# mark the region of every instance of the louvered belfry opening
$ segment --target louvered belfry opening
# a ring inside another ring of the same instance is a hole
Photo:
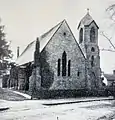
[[[95,28],[93,26],[90,31],[90,40],[91,42],[95,42]]]

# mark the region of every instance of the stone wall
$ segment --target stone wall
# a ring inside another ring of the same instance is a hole
[[[43,85],[43,89],[45,85],[46,86],[45,89],[57,90],[62,89],[78,89],[86,87],[86,78],[85,72],[86,74],[85,67],[85,60],[84,56],[81,51],[67,24],[65,23],[67,22],[63,22],[63,23],[61,26],[49,42],[46,46],[41,53],[42,64],[41,71],[42,76],[41,77]],[[67,72],[66,76],[62,76],[62,65],[61,63],[60,70],[60,76],[58,76],[57,71],[58,63],[58,59],[60,59],[62,64],[62,55],[64,51],[66,52],[67,56],[67,64],[66,68],[68,65],[68,61],[71,60],[71,73],[69,77],[68,74],[68,69],[67,67]]]
[[[83,29],[83,41],[80,45],[81,48],[84,53],[85,56],[87,60],[86,67],[87,67],[86,71],[87,69],[87,75],[88,87],[94,89],[92,88],[98,89],[96,88],[101,88],[102,86],[102,82],[100,78],[101,78],[100,60],[100,53],[98,43],[98,28],[96,24],[94,23],[96,22],[92,22],[91,24],[87,26],[81,25],[79,29],[79,31],[82,27]],[[92,43],[90,40],[90,31],[93,26],[95,30],[95,39]],[[91,63],[91,59],[92,55],[94,58],[94,65],[92,68]],[[93,47],[94,51],[91,50]]]
[[[7,82],[7,87],[12,87],[17,89],[18,85],[18,67],[14,66],[12,66],[10,70],[10,74]]]
[[[100,53],[98,43],[98,29],[94,22],[93,21],[90,25],[90,26],[85,27],[85,31],[84,35],[85,34],[84,38],[85,42],[86,47],[87,45],[86,54],[87,54],[86,57],[88,61],[88,69],[89,67],[88,71],[89,69],[88,73],[90,77],[91,87],[94,88],[94,83],[96,83],[95,88],[100,88],[102,87],[101,78],[100,80],[101,76],[100,61]],[[90,42],[90,31],[93,26],[95,29],[95,38],[94,42]],[[94,56],[94,65],[92,68],[91,63],[91,57]],[[92,50],[91,52],[92,47],[96,50],[92,52]],[[93,73],[94,75],[96,77],[93,77]]]
[[[5,88],[9,87],[7,85],[7,84],[9,77],[9,75],[3,75],[3,78],[1,78],[2,80],[2,86],[0,86],[0,87]]]
[[[25,85],[26,81],[26,75],[25,68],[19,68],[18,73],[18,89],[21,90],[25,90],[25,87],[26,83]]]

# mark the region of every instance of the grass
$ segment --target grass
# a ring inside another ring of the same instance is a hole
[[[20,95],[15,93],[11,90],[6,88],[5,89],[1,88],[0,89],[0,99],[5,100],[15,101],[19,101],[26,100],[26,98]]]

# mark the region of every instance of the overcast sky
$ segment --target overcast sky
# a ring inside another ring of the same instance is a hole
[[[113,36],[112,41],[115,45],[115,39],[114,35],[115,31],[114,26],[111,27],[110,24],[107,13],[106,14],[105,10],[110,4],[115,3],[115,0],[0,0],[0,16],[2,20],[2,24],[6,25],[5,26],[5,31],[7,34],[6,36],[8,41],[12,41],[11,45],[11,49],[12,49],[15,56],[16,56],[16,47],[20,45],[20,53],[26,47],[28,43],[36,39],[36,38],[64,19],[66,19],[71,29],[75,36],[77,41],[78,41],[78,36],[77,26],[82,18],[87,12],[87,8],[91,9],[90,10],[90,13],[94,20],[95,20],[99,27],[99,32],[101,31],[105,31],[105,32],[108,36],[109,37]],[[112,70],[115,69],[115,52],[110,52],[100,51],[101,63],[101,67],[104,72],[108,73],[112,73]],[[99,35],[99,47],[102,48],[109,48],[110,46],[109,42],[103,37]]]

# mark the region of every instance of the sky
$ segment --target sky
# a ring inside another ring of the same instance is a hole
[[[100,33],[102,31],[110,38],[112,37],[111,41],[115,44],[115,36],[114,34],[115,30],[115,26],[109,18],[109,14],[105,11],[108,6],[114,3],[115,3],[115,0],[0,0],[0,9],[1,25],[5,25],[5,29],[6,37],[7,41],[11,41],[10,49],[11,48],[12,49],[14,56],[14,60],[16,57],[16,50],[18,45],[20,48],[20,54],[28,44],[47,31],[65,18],[78,42],[78,32],[77,27],[80,21],[85,15],[87,12],[87,8],[89,8],[89,12],[92,17],[95,21],[99,27],[99,44],[100,49],[105,48],[105,49],[109,48],[114,50],[111,46],[107,39],[104,38]],[[115,52],[100,51],[101,69],[106,73],[112,73],[113,69],[115,69]]]

